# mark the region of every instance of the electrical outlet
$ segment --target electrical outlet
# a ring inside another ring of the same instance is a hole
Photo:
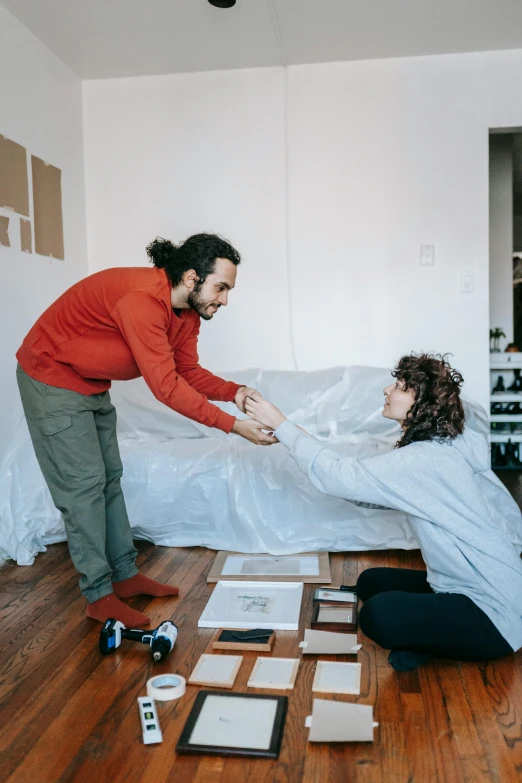
[[[462,271],[460,274],[460,287],[461,293],[469,293],[474,292],[474,272],[470,271]]]
[[[420,266],[433,266],[435,259],[435,249],[434,245],[421,245],[420,254]]]

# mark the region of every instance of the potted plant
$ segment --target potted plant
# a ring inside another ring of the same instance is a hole
[[[506,336],[501,328],[498,327],[494,329],[490,329],[490,352],[500,352],[499,342],[500,338],[505,338]]]

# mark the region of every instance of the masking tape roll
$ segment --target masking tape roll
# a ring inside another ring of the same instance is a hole
[[[166,674],[153,677],[147,681],[147,695],[151,698],[157,701],[168,701],[178,699],[185,694],[186,688],[186,680],[182,676],[174,674]]]

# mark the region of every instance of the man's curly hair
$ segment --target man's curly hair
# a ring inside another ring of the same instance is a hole
[[[157,267],[165,270],[173,286],[177,286],[181,282],[183,273],[191,269],[195,270],[199,278],[197,288],[201,288],[207,276],[214,272],[217,258],[223,258],[227,259],[237,266],[241,260],[239,252],[228,242],[220,236],[213,234],[202,233],[194,235],[177,245],[166,239],[158,237],[147,246],[146,251],[153,264]]]
[[[462,375],[450,366],[444,356],[431,354],[412,354],[401,357],[391,375],[404,383],[405,390],[414,390],[415,401],[403,423],[403,434],[395,446],[399,448],[418,441],[435,440],[443,441],[454,438],[464,431],[465,414],[460,395],[460,387],[464,381]]]

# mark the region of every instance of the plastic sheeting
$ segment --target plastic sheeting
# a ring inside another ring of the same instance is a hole
[[[114,384],[111,395],[118,412],[118,435],[124,468],[123,488],[134,536],[167,546],[206,546],[214,549],[279,554],[307,551],[339,551],[417,547],[404,514],[394,511],[364,507],[320,493],[299,470],[283,445],[262,447],[187,420],[156,401],[142,380]],[[313,372],[244,371],[224,375],[256,388],[295,422],[327,443],[329,447],[347,455],[374,455],[392,449],[399,436],[398,424],[382,417],[382,390],[390,381],[389,370],[357,366]],[[0,556],[13,558],[20,564],[31,564],[47,544],[66,539],[60,514],[54,507],[34,455],[26,424],[22,422],[3,468],[0,484]],[[484,480],[492,495],[492,503],[512,527],[508,532],[513,541],[520,540],[520,511],[493,473],[487,473]],[[468,425],[487,436],[488,424],[484,410],[474,403],[469,403]],[[232,403],[218,403],[227,412],[239,413]]]

